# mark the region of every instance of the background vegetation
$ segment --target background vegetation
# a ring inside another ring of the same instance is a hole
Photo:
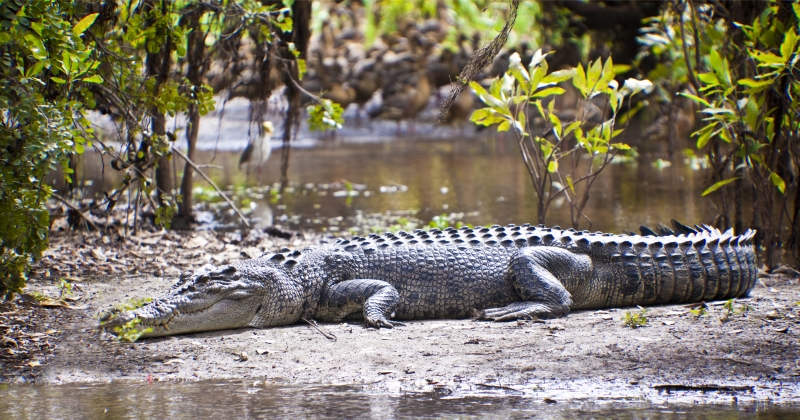
[[[201,116],[214,108],[221,92],[250,99],[252,128],[260,135],[269,96],[281,87],[288,103],[282,140],[288,146],[308,104],[309,125],[326,129],[342,125],[341,110],[332,97],[318,97],[308,86],[320,73],[308,51],[313,34],[323,34],[338,24],[341,38],[346,20],[331,18],[333,12],[352,17],[365,51],[394,48],[403,38],[423,59],[449,65],[445,83],[456,78],[474,52],[497,34],[512,14],[517,19],[497,58],[479,72],[480,78],[499,77],[497,84],[472,85],[489,106],[472,117],[478,122],[520,132],[520,148],[540,200],[538,220],[545,223],[548,202],[561,195],[569,198],[575,228],[589,221],[580,218],[591,181],[617,153],[627,153],[628,146],[612,139],[629,114],[645,106],[662,110],[671,160],[689,154],[708,163],[708,185],[704,196],[713,202],[718,214],[709,222],[723,229],[759,229],[758,244],[768,268],[777,265],[785,253],[800,261],[800,219],[798,118],[800,5],[789,1],[569,1],[365,0],[340,3],[301,1],[190,1],[186,0],[72,1],[9,0],[0,4],[0,213],[0,293],[9,296],[24,287],[26,270],[47,246],[49,216],[45,203],[53,197],[68,204],[74,228],[95,228],[69,200],[69,190],[55,193],[42,181],[47,173],[60,166],[69,180],[80,154],[88,148],[102,152],[111,168],[125,172],[124,182],[98,202],[97,209],[111,211],[119,202],[132,208],[135,232],[145,207],[152,210],[154,224],[187,228],[192,220],[193,155]],[[579,91],[581,111],[591,104],[605,110],[601,121],[593,123],[585,112],[564,119],[550,108],[566,84]],[[121,134],[116,147],[96,135],[86,117],[90,109],[112,116]],[[170,132],[165,123],[168,116],[183,116],[188,122],[185,132]],[[690,116],[693,144],[683,144],[677,128]],[[291,148],[283,147],[281,159],[285,181]],[[587,167],[577,155],[596,156]],[[431,22],[440,24],[441,30],[424,32]],[[649,80],[653,86],[636,84],[627,80]]]

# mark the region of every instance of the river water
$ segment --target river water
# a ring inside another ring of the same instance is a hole
[[[412,212],[425,223],[442,214],[451,215],[453,220],[476,225],[537,223],[537,199],[514,138],[486,135],[466,137],[429,139],[422,137],[389,141],[347,141],[342,139],[307,141],[304,147],[292,149],[289,174],[291,186],[277,199],[269,194],[269,186],[274,190],[280,176],[280,149],[276,147],[270,159],[259,168],[237,168],[240,151],[221,146],[218,150],[201,150],[196,160],[223,190],[258,186],[260,194],[250,193],[244,205],[259,228],[274,223],[292,229],[349,230],[362,215]],[[714,215],[709,203],[699,195],[707,185],[696,159],[677,158],[668,166],[644,153],[637,162],[613,164],[607,167],[593,187],[585,212],[593,223],[582,220],[579,228],[612,232],[635,231],[643,224],[650,226],[675,219],[688,224],[707,222]],[[89,180],[91,194],[101,194],[103,185],[109,192],[121,179],[121,173],[112,170],[107,159],[104,167],[98,155],[86,154],[79,170],[79,179]],[[568,203],[561,198],[553,202],[546,221],[549,226],[571,227]],[[212,190],[201,178],[196,177],[195,185],[207,191]],[[200,213],[201,220],[209,219]]]
[[[396,395],[364,393],[361,387],[312,385],[281,385],[239,380],[235,381],[168,382],[15,386],[0,386],[0,417],[7,419],[55,419],[200,418],[221,418],[232,415],[237,418],[481,418],[532,418],[551,419],[574,418],[658,419],[795,419],[800,417],[800,405],[777,405],[761,402],[714,404],[656,403],[632,399],[621,402],[605,401],[545,402],[542,397],[497,396],[493,397],[479,396],[455,397],[431,393]]]

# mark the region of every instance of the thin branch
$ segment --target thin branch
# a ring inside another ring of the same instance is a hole
[[[458,97],[469,85],[487,65],[491,63],[505,44],[516,19],[520,0],[510,0],[510,8],[509,15],[503,28],[490,44],[475,51],[461,72],[455,83],[453,83],[449,95],[440,106],[440,111],[438,115],[438,121],[444,122],[452,105]]]
[[[695,76],[692,66],[688,50],[686,44],[686,40],[683,17],[683,8],[680,8],[679,13],[679,21],[680,25],[681,41],[684,57],[688,72],[688,76],[689,80],[697,92],[698,96],[702,97],[703,96],[700,90],[701,89],[700,85]],[[696,44],[694,48],[699,48]],[[677,9],[677,3],[676,6]]]
[[[51,192],[51,196],[61,202],[69,208],[74,211],[78,213],[86,223],[96,230],[99,231],[98,227],[94,223],[90,221],[84,213],[78,208],[60,195]]]
[[[182,158],[215,189],[226,202],[236,213],[242,221],[246,227],[250,227],[250,226],[244,215],[219,187],[193,162],[184,154],[179,150],[172,145],[170,150]]]
[[[317,325],[316,321],[307,319],[305,317],[301,318],[301,319],[319,332],[326,338],[334,341],[338,340],[336,336],[323,330]]]

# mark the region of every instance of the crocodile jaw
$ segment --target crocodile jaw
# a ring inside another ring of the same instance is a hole
[[[239,328],[247,326],[253,319],[260,308],[265,295],[246,288],[238,288],[229,290],[209,292],[183,293],[165,296],[139,309],[124,312],[104,323],[102,327],[115,334],[114,327],[121,326],[134,319],[139,319],[140,323],[135,327],[141,330],[149,327],[152,331],[141,336],[146,338],[205,331]]]

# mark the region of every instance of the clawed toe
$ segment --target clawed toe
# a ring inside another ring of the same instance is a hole
[[[497,322],[519,320],[517,319],[547,318],[557,317],[566,315],[569,311],[569,306],[554,306],[533,302],[517,302],[501,308],[488,308],[478,312],[477,320],[488,320]]]
[[[367,327],[382,328],[393,328],[396,326],[405,326],[405,324],[400,322],[395,321],[391,321],[385,318],[379,318],[377,319],[366,319],[365,322]]]

